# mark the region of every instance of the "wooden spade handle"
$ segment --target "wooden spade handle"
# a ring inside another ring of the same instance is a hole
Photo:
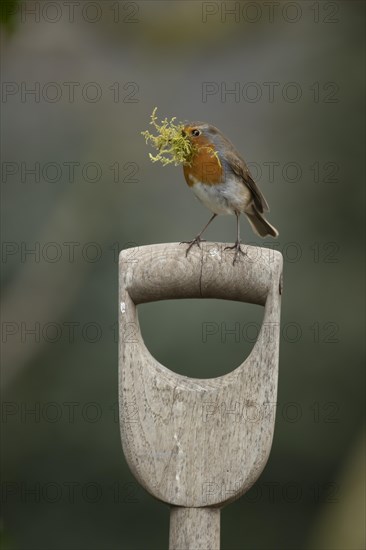
[[[202,243],[201,248],[195,247],[185,256],[186,244],[171,243],[124,250],[119,257],[124,270],[121,274],[124,278],[126,289],[135,305],[152,301],[183,298],[212,298],[241,301],[260,305],[264,305],[272,280],[273,273],[282,263],[282,256],[279,252],[264,248],[245,246],[244,249],[247,255],[241,258],[232,266],[233,251],[224,250],[226,245],[222,243]]]
[[[224,250],[225,244],[203,243],[201,248],[193,248],[186,258],[186,245],[171,243],[124,250],[120,255],[120,306],[119,389],[121,439],[126,458],[132,472],[143,487],[157,498],[171,505],[170,550],[219,550],[220,508],[246,492],[259,476],[267,461],[273,437],[277,391],[280,310],[282,282],[282,254],[268,249],[245,246],[246,255],[232,265],[233,252]],[[251,353],[239,367],[224,376],[210,379],[189,378],[170,371],[151,356],[143,341],[138,321],[137,304],[176,298],[218,298],[252,303],[265,306],[263,322],[257,341]]]

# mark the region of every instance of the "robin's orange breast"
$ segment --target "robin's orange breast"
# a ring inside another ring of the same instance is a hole
[[[196,181],[209,185],[215,185],[223,182],[223,168],[219,159],[216,155],[214,146],[210,144],[197,144],[198,151],[193,157],[190,165],[184,165],[183,167],[184,175],[187,183],[191,188]]]

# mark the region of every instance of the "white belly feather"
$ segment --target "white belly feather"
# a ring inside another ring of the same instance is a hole
[[[191,175],[191,179],[194,183],[192,189],[197,198],[210,210],[214,213],[219,214],[235,214],[235,211],[244,212],[252,201],[252,196],[250,190],[242,183],[234,179],[228,180],[223,184],[213,185],[204,185]]]

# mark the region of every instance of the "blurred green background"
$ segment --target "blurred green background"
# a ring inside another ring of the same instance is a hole
[[[281,232],[278,241],[260,241],[242,220],[242,236],[246,243],[277,247],[285,257],[278,405],[274,441],[267,467],[251,491],[222,511],[222,549],[275,549],[358,550],[365,547],[363,291],[364,105],[364,2],[108,2],[7,2],[2,8],[2,183],[2,456],[3,550],[69,550],[160,549],[168,547],[169,509],[136,485],[122,454],[117,417],[117,251],[133,246],[191,239],[209,218],[209,212],[196,200],[184,182],[182,169],[151,164],[141,131],[146,129],[154,106],[161,116],[213,122],[232,140],[249,164],[271,207],[270,220]],[[139,308],[142,330],[149,349],[163,364],[182,374],[199,377],[217,376],[233,369],[250,353],[264,312],[258,307],[228,302],[191,300],[149,304]],[[221,216],[209,229],[207,239],[226,242],[235,239],[235,219]]]

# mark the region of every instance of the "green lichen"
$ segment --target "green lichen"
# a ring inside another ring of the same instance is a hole
[[[158,154],[154,156],[149,152],[149,156],[152,162],[160,162],[165,166],[169,164],[173,164],[177,166],[181,164],[191,165],[193,156],[203,149],[207,149],[211,156],[216,159],[220,167],[222,166],[218,153],[212,146],[203,146],[199,147],[193,143],[187,136],[182,133],[184,127],[184,123],[175,124],[176,116],[169,121],[166,117],[159,125],[156,114],[157,108],[155,108],[151,115],[151,124],[155,129],[158,135],[154,135],[147,130],[141,133],[145,138],[146,143],[150,143],[154,148],[158,150]]]
[[[157,108],[155,108],[151,116],[151,124],[154,128],[157,134],[155,135],[151,133],[147,130],[141,133],[145,138],[146,143],[150,143],[158,152],[155,156],[149,153],[149,156],[152,162],[160,162],[165,166],[171,164],[177,165],[182,164],[191,164],[192,158],[196,151],[196,147],[192,143],[182,132],[184,125],[181,123],[175,123],[176,117],[173,117],[170,121],[166,118],[159,123],[156,114]]]

